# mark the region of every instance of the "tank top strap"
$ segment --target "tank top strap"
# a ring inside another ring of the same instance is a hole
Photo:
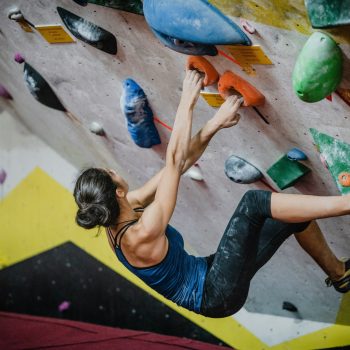
[[[114,248],[116,247],[119,248],[121,239],[122,237],[130,226],[134,224],[138,221],[138,219],[134,219],[122,226],[117,232],[115,236],[113,236],[112,232],[110,228],[111,227],[107,227],[107,233],[112,243]],[[117,242],[119,236],[119,245]]]
[[[134,224],[139,220],[137,219],[135,219],[130,222],[122,226],[117,232],[115,238],[115,247],[119,248],[120,247],[120,243],[123,236],[126,232],[129,227]],[[119,244],[117,243],[118,239],[119,237]]]

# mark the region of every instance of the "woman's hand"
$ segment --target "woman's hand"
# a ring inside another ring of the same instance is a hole
[[[237,112],[243,102],[243,98],[239,98],[233,95],[228,97],[211,120],[211,121],[215,126],[218,129],[228,128],[236,125],[240,121],[240,116]]]
[[[187,70],[186,73],[183,83],[183,89],[181,99],[181,103],[186,103],[189,107],[193,107],[197,101],[199,96],[200,91],[203,85],[203,79],[201,75],[195,70]]]

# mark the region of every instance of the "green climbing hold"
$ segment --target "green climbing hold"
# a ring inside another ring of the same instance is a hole
[[[267,173],[271,178],[278,186],[282,190],[292,186],[303,176],[310,172],[311,170],[303,164],[299,162],[288,159],[287,155],[285,155],[281,158],[267,170]]]
[[[339,181],[339,175],[344,172],[350,172],[350,145],[346,143],[332,137],[326,134],[320,133],[315,129],[311,127],[310,132],[314,140],[314,142],[327,164],[329,170],[341,194],[350,194],[350,187],[344,187]]]
[[[299,55],[294,68],[292,80],[293,80],[293,88],[298,97],[305,102],[316,102],[321,100],[329,95],[336,89],[340,82],[342,77],[342,53],[336,42],[329,36],[324,33],[318,32],[314,32],[308,39]]]
[[[326,28],[339,26],[346,25],[350,25],[350,4],[349,0],[305,0],[305,3],[310,20],[313,28]]]

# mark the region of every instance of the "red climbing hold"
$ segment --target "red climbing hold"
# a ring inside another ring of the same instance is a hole
[[[343,172],[339,174],[338,179],[340,184],[344,187],[350,187],[350,173],[348,172]]]
[[[208,60],[201,56],[189,56],[186,68],[189,69],[194,69],[200,72],[205,74],[205,79],[204,77],[203,85],[206,86],[211,85],[215,83],[219,80],[219,74],[215,68]]]
[[[231,71],[227,71],[220,77],[218,85],[218,90],[221,96],[225,99],[229,96],[235,94],[237,91],[244,99],[243,106],[259,106],[264,104],[265,98],[263,94],[248,82],[236,74]]]

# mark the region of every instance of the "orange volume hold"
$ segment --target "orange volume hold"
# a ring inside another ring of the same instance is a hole
[[[229,96],[235,94],[236,91],[243,97],[244,101],[243,106],[259,106],[264,104],[265,98],[263,94],[248,82],[236,74],[231,71],[227,71],[220,77],[218,85],[218,90],[221,96],[225,99]]]
[[[340,184],[344,187],[350,187],[350,173],[346,172],[343,172],[339,174],[338,179]]]
[[[219,74],[214,67],[208,60],[201,56],[189,56],[187,62],[186,68],[189,70],[196,70],[200,72],[205,74],[205,79],[204,77],[203,85],[206,86],[211,85],[215,83],[219,80]]]

